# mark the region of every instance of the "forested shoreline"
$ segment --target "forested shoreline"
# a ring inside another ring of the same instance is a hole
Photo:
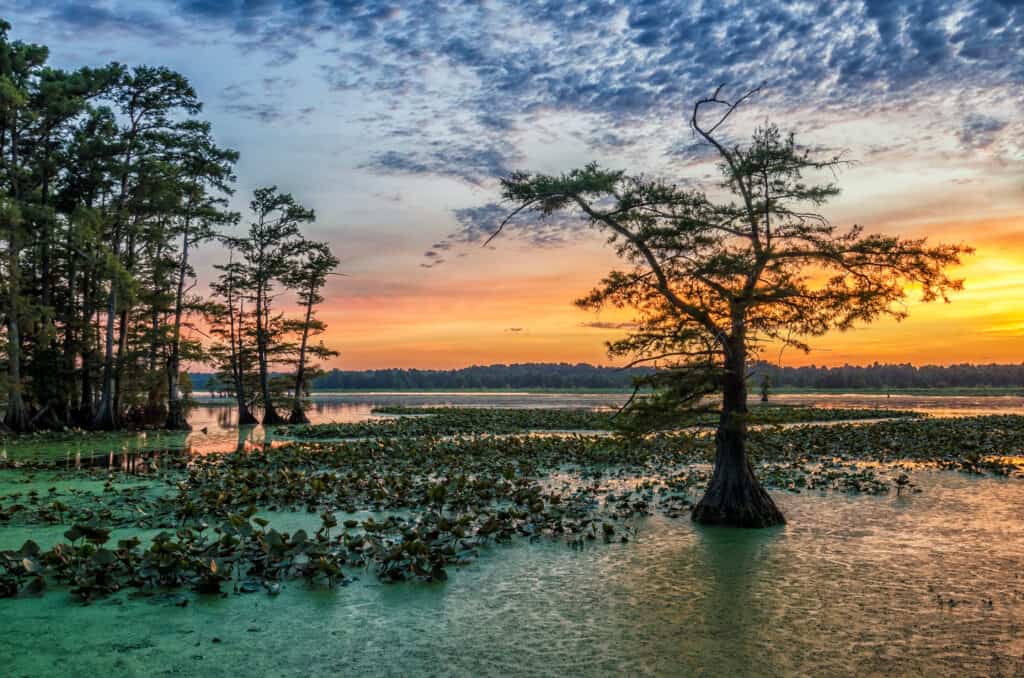
[[[895,364],[847,365],[831,367],[818,366],[784,367],[759,362],[755,366],[758,382],[763,375],[767,375],[771,386],[781,387],[827,389],[904,389],[927,388],[1011,388],[1024,387],[1024,364],[987,364],[923,365],[917,366],[907,363]]]
[[[310,382],[313,390],[516,389],[632,389],[634,379],[652,373],[650,368],[623,369],[582,363],[526,363],[477,366],[448,370],[392,369],[366,370],[329,370]],[[761,362],[753,365],[751,380],[755,386],[767,374],[771,388],[853,389],[975,388],[1024,388],[1024,364],[962,364],[945,366],[900,364],[782,367]],[[210,373],[194,373],[190,378],[196,390],[223,391],[223,384]]]
[[[46,46],[7,40],[10,23],[0,20],[0,283],[4,321],[1,340],[6,408],[2,428],[14,432],[75,427],[102,431],[143,425],[185,430],[189,388],[185,364],[213,365],[237,399],[241,422],[255,422],[254,410],[268,423],[305,422],[302,400],[317,359],[335,354],[315,338],[325,329],[314,313],[325,283],[338,262],[325,243],[306,240],[299,228],[316,217],[289,194],[272,187],[255,190],[246,215],[228,209],[238,152],[218,145],[209,123],[199,117],[203,106],[186,77],[165,67],[110,65],[69,71],[49,67]],[[196,293],[195,249],[215,242],[224,253],[206,299]],[[278,309],[287,293],[303,311],[298,318],[287,317]]]

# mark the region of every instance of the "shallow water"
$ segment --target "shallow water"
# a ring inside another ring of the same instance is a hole
[[[911,410],[941,417],[956,416],[975,416],[995,414],[1024,414],[1024,396],[907,395],[897,394],[889,396],[882,394],[845,394],[841,393],[817,394],[785,393],[771,396],[772,403],[779,404],[807,405],[823,407],[837,407],[868,408]]]
[[[535,408],[616,408],[624,403],[629,394],[617,393],[536,393],[518,392],[496,393],[453,392],[395,393],[327,394],[314,396],[308,415],[312,423],[353,422],[373,418],[372,408],[383,405]],[[968,416],[986,414],[1024,414],[1024,398],[1012,396],[975,397],[961,396],[896,396],[853,394],[781,394],[772,397],[772,404],[812,405],[827,407],[844,407],[913,410],[939,416]],[[219,405],[206,405],[195,408],[190,418],[194,431],[181,444],[194,453],[225,452],[258,444],[265,439],[262,427],[246,428],[240,432],[235,425],[235,408]]]
[[[185,454],[211,454],[257,448],[268,439],[261,426],[239,428],[236,424],[236,411],[223,399],[215,403],[200,395],[200,404],[190,413],[191,434],[153,431],[121,434],[83,434],[63,440],[34,440],[30,438],[11,443],[0,439],[0,456],[12,459],[45,459],[61,461],[70,468],[90,458],[109,456],[109,463],[120,464],[131,457],[124,453],[180,450]],[[313,423],[354,422],[379,417],[371,412],[374,407],[385,405],[538,408],[617,408],[628,398],[628,394],[618,393],[438,392],[325,394],[314,396],[307,414]],[[811,405],[816,406],[913,410],[936,416],[969,416],[989,414],[1024,414],[1024,398],[1015,396],[923,396],[867,394],[790,394],[772,395],[771,404]],[[757,407],[759,403],[751,399],[751,407]]]
[[[2,601],[0,657],[6,675],[40,676],[73,673],[107,675],[741,675],[1018,675],[1024,671],[1024,523],[1020,520],[1024,483],[943,472],[923,472],[915,477],[924,492],[903,497],[775,494],[790,522],[786,527],[762,531],[696,528],[687,520],[655,516],[641,521],[638,538],[629,544],[592,545],[579,552],[559,543],[497,545],[442,584],[379,584],[370,572],[354,584],[333,592],[291,582],[277,598],[261,594],[202,597],[188,593],[129,601],[122,595],[83,608],[61,593]],[[309,518],[300,513],[283,516],[297,527]]]

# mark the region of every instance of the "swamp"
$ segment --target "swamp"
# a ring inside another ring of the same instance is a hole
[[[488,2],[47,0],[5,3],[0,28],[0,676],[1024,676],[1024,227],[1020,173],[1024,158],[1024,5],[1004,0],[957,2]]]
[[[495,675],[524,669],[537,676],[571,673],[692,674],[763,673],[980,673],[1009,676],[1024,670],[1024,585],[1019,566],[1024,560],[1024,401],[1012,397],[970,398],[778,396],[782,404],[751,406],[750,451],[759,477],[791,518],[787,526],[758,530],[703,527],[690,522],[689,511],[708,481],[714,450],[710,427],[694,424],[630,438],[608,429],[622,394],[386,394],[317,397],[307,426],[236,428],[214,401],[196,408],[192,434],[41,434],[5,438],[0,485],[0,577],[9,626],[0,643],[0,656],[13,675],[51,675],[73,660],[78,670],[135,675],[226,675],[240,670],[302,676],[311,664],[336,674]]]

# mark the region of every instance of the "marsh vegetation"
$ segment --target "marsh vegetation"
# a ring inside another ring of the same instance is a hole
[[[688,516],[713,471],[713,413],[697,417],[685,427],[639,435],[614,431],[613,409],[410,406],[399,398],[352,416],[363,421],[284,427],[240,451],[198,454],[182,449],[127,449],[110,433],[110,452],[70,464],[62,453],[76,434],[7,437],[0,483],[0,581],[7,603],[47,624],[67,617],[94,618],[101,627],[124,613],[136,620],[139,643],[103,639],[121,649],[92,659],[100,668],[116,661],[142,661],[166,641],[145,640],[167,621],[206,646],[212,637],[231,639],[228,647],[195,655],[240,661],[273,625],[276,646],[284,623],[309,628],[294,612],[329,599],[331,607],[374,625],[454,604],[480,623],[479,585],[504,593],[522,616],[547,608],[520,584],[525,576],[544,583],[536,568],[567,568],[585,589],[618,580],[617,568],[695,566],[684,587],[713,594],[704,544],[716,532],[698,538]],[[831,529],[823,517],[850,506],[866,520],[943,521],[937,508],[981,490],[996,498],[1024,486],[1024,415],[937,418],[906,410],[771,405],[752,407],[748,448],[758,476],[777,502],[807,522],[803,529],[771,531],[754,552],[780,553],[794,547],[806,559],[813,545],[841,548],[830,536],[823,543],[798,536]],[[1024,601],[1002,594],[989,613],[980,578],[967,585],[933,573],[928,582],[901,593],[924,614],[988,614],[979,624],[1002,628]],[[366,668],[356,632],[336,631],[339,665]],[[214,603],[234,620],[256,600],[270,609],[235,630],[207,615]],[[842,556],[854,567],[873,567],[869,557],[897,558],[882,541],[867,554],[850,552]],[[445,644],[443,628],[408,621],[420,636],[411,643]],[[631,651],[612,642],[604,660],[623,671]],[[560,663],[565,658],[508,629],[537,656]],[[561,631],[576,650],[589,625],[574,622]],[[280,652],[295,658],[317,631]],[[629,586],[645,601],[653,594],[642,579]],[[974,536],[958,545],[965,554],[977,548],[977,525]],[[965,650],[957,661],[981,662],[977,650]],[[605,613],[597,601],[579,619]],[[395,665],[417,667],[416,658],[404,655]],[[483,639],[464,629],[464,644]],[[733,571],[720,563],[714,578]],[[695,661],[666,650],[677,662]],[[923,657],[923,666],[948,666]],[[761,582],[765,572],[742,574]],[[792,594],[786,604],[803,605]]]
[[[398,417],[357,423],[296,426],[278,431],[289,439],[251,451],[196,457],[168,452],[144,456],[125,473],[115,465],[66,469],[45,460],[19,460],[12,442],[4,464],[8,490],[0,499],[0,521],[6,527],[61,526],[63,537],[45,548],[34,539],[2,554],[4,595],[37,594],[54,585],[87,602],[125,588],[152,590],[189,588],[201,593],[275,591],[292,578],[330,587],[370,573],[383,581],[447,579],[449,569],[471,562],[485,547],[515,541],[558,541],[576,549],[589,542],[628,542],[654,512],[676,519],[688,513],[708,479],[716,444],[697,418],[693,427],[641,435],[595,434],[612,423],[608,411],[391,407],[380,408]],[[776,491],[881,494],[916,490],[913,473],[923,467],[1013,477],[1024,471],[1024,417],[1011,415],[950,419],[921,419],[902,411],[769,407],[756,409],[749,440],[751,459],[768,488]],[[308,514],[308,528],[292,531],[278,529],[266,515],[284,511]],[[576,432],[538,436],[530,433],[552,429]],[[113,530],[140,530],[115,539]]]

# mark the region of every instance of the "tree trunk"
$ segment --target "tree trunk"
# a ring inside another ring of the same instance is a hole
[[[69,255],[69,268],[67,276],[68,295],[66,304],[62,307],[61,320],[63,327],[63,335],[61,352],[62,364],[62,396],[64,411],[64,417],[68,425],[74,425],[79,407],[76,377],[75,357],[77,353],[76,346],[75,321],[74,312],[78,286],[78,256],[73,247],[68,247]],[[68,243],[72,242],[72,230],[68,229]]]
[[[238,415],[238,426],[246,426],[259,423],[248,407],[245,396],[245,389],[243,369],[241,364],[242,342],[241,320],[244,316],[243,308],[241,302],[237,313],[239,325],[236,333],[236,316],[234,308],[234,287],[232,283],[228,291],[228,303],[227,307],[229,324],[230,355],[232,376],[234,383]]]
[[[111,276],[107,304],[105,347],[100,401],[93,422],[93,428],[99,430],[115,430],[118,426],[119,415],[114,400],[115,387],[114,340],[114,329],[117,310],[117,274]],[[118,259],[120,255],[120,248],[124,218],[124,206],[128,191],[129,173],[133,158],[134,144],[138,129],[139,121],[133,117],[131,127],[129,131],[124,161],[124,169],[121,174],[120,187],[114,212],[114,221],[111,231],[111,247],[113,258]]]
[[[94,277],[87,274],[83,282],[83,299],[81,355],[81,387],[77,423],[84,428],[90,426],[95,416],[94,403],[93,375],[96,346],[94,339],[98,339],[99,335],[98,328],[94,328],[93,323],[94,310],[92,301]]]
[[[129,321],[129,306],[126,299],[122,303],[123,307],[120,313],[117,344],[117,351],[114,368],[113,410],[118,413],[122,412],[122,403],[124,394],[125,376],[128,355],[127,344]],[[133,229],[129,235],[126,251],[125,270],[134,277],[134,270],[136,253],[135,234]]]
[[[179,374],[176,363],[173,368],[169,366],[168,379],[169,393],[174,394],[174,398],[168,402],[168,413],[164,428],[170,430],[190,431],[193,428],[186,421],[183,404],[178,394]]]
[[[7,428],[14,432],[24,432],[30,430],[31,424],[22,395],[23,385],[21,379],[21,344],[19,320],[20,304],[20,253],[18,233],[18,224],[13,221],[9,224],[8,281],[8,303],[6,320],[8,332],[8,373],[7,406],[4,422]],[[19,170],[18,137],[15,115],[13,123],[10,128],[10,150],[13,169],[11,176],[12,192],[15,198],[15,205],[20,198],[20,192],[17,179]]]
[[[269,386],[269,375],[268,356],[269,348],[268,325],[270,321],[268,305],[266,301],[266,291],[260,287],[257,291],[256,301],[257,307],[256,319],[257,323],[257,355],[259,366],[260,384],[264,410],[262,425],[278,425],[288,423],[275,409]]]
[[[14,236],[10,241],[7,323],[8,343],[8,376],[7,405],[4,422],[7,428],[17,433],[30,431],[31,423],[22,396],[22,383],[20,370],[21,356],[21,344],[18,315],[19,306],[18,291],[19,287],[18,250]]]
[[[310,423],[303,406],[302,398],[305,388],[305,362],[307,345],[313,306],[312,299],[314,294],[310,294],[310,300],[307,304],[298,360],[296,370],[296,381],[291,412],[288,420],[288,424],[306,424]]]
[[[164,427],[169,430],[191,430],[191,426],[186,421],[179,391],[180,359],[180,338],[184,307],[185,283],[188,266],[189,246],[188,219],[186,221],[179,266],[175,301],[174,318],[167,364],[168,392],[168,416]]]
[[[244,400],[244,395],[236,395],[238,415],[238,425],[241,426],[254,425],[260,423],[258,419],[253,415]]]
[[[746,387],[746,349],[741,327],[738,338],[733,337],[728,343],[725,375],[723,381],[723,405],[716,437],[716,456],[712,478],[702,499],[692,508],[691,517],[694,522],[707,525],[759,528],[785,524],[785,519],[770,496],[759,483],[747,454],[746,443],[747,392]]]
[[[301,402],[297,401],[293,404],[288,420],[288,424],[296,425],[301,424],[309,424],[310,422],[305,410],[302,406]]]
[[[104,361],[103,365],[101,395],[99,405],[93,421],[93,428],[99,430],[115,430],[117,426],[117,419],[113,404],[114,382],[114,325],[116,317],[116,284],[112,278],[107,303],[107,308]]]

